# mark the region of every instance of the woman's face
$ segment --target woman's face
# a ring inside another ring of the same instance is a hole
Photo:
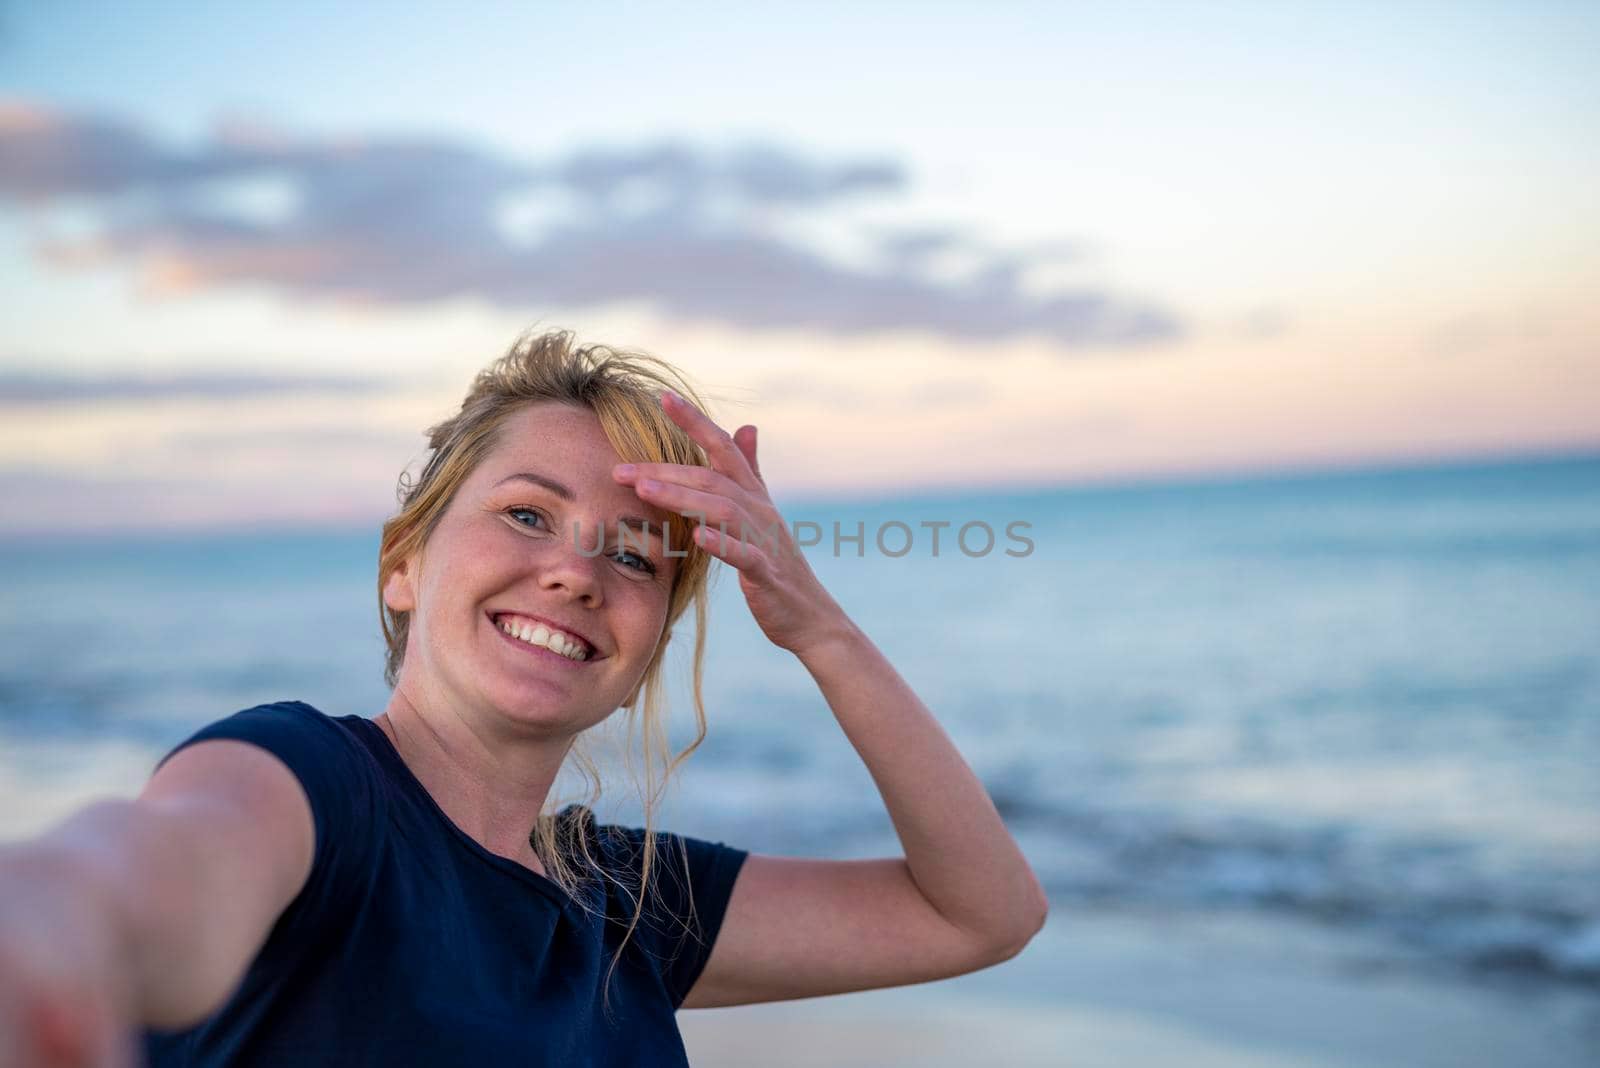
[[[383,594],[391,609],[412,612],[399,684],[413,700],[443,701],[447,708],[503,717],[547,733],[574,734],[604,719],[632,695],[662,636],[677,558],[665,555],[664,524],[685,525],[687,520],[640,501],[631,487],[614,482],[611,471],[620,460],[592,411],[556,402],[537,402],[506,418],[497,446],[461,486],[420,555],[390,577]],[[587,642],[587,659],[573,660],[504,632],[503,626],[532,627],[541,621]],[[630,526],[624,541],[618,517],[636,517],[649,527]]]

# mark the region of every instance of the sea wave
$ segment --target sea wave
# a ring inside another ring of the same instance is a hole
[[[1169,813],[1071,808],[997,797],[1009,828],[1033,847],[1029,855],[1054,901],[1159,903],[1185,907],[1257,908],[1281,911],[1323,923],[1359,926],[1430,958],[1482,971],[1600,987],[1600,865],[1591,858],[1505,872],[1474,842],[1378,834],[1370,828],[1335,825],[1287,828],[1256,820],[1185,818]]]

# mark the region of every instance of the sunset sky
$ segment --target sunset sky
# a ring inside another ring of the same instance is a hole
[[[724,426],[759,425],[767,480],[779,499],[945,487],[1029,486],[1600,449],[1600,6],[1584,3],[1168,3],[1158,4],[259,5],[0,3],[0,532],[370,522],[392,506],[396,474],[422,457],[422,429],[450,413],[472,373],[536,322],[673,359],[703,386]]]

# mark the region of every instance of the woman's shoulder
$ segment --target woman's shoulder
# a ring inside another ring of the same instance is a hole
[[[646,828],[624,823],[600,823],[591,809],[583,805],[570,805],[560,811],[558,821],[573,821],[594,859],[613,875],[636,887],[642,878],[647,841],[653,846],[649,881],[656,897],[663,898],[672,912],[691,905],[704,888],[714,894],[730,886],[749,851],[715,840],[697,837],[658,828]]]
[[[203,725],[170,749],[157,764],[157,769],[178,752],[200,742],[215,739],[230,739],[253,743],[269,750],[298,772],[300,764],[339,764],[366,763],[371,754],[351,721],[361,718],[356,716],[334,717],[301,700],[280,700],[244,708]]]
[[[272,754],[292,772],[306,794],[315,823],[318,862],[324,860],[334,841],[357,829],[368,834],[379,825],[388,801],[384,774],[362,733],[356,716],[334,717],[301,700],[282,700],[247,707],[200,727],[172,748],[157,765],[157,769],[177,753],[193,745],[215,739],[235,740],[255,745]]]
[[[348,732],[347,720],[358,717],[335,717],[302,700],[296,699],[284,699],[249,706],[221,716],[201,727],[196,733],[224,730],[224,725],[273,724],[285,729],[297,729],[317,731],[341,730]]]

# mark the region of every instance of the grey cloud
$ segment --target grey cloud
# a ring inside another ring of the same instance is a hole
[[[79,375],[39,372],[0,372],[0,405],[66,405],[125,400],[155,400],[171,398],[239,399],[288,394],[369,394],[389,389],[389,384],[367,378],[307,376],[262,373],[192,372],[158,375],[100,374]]]
[[[170,176],[171,157],[157,149],[138,131],[123,124],[92,118],[58,123],[53,116],[13,103],[0,109],[0,192],[25,200],[59,195],[113,193],[141,182],[156,181]]]
[[[835,167],[816,166],[776,147],[757,144],[738,149],[723,159],[711,158],[686,145],[668,143],[635,150],[585,149],[542,171],[545,176],[574,192],[600,202],[610,202],[629,182],[654,186],[668,202],[691,203],[722,193],[759,205],[813,205],[860,193],[900,191],[908,184],[902,167],[889,161],[862,162]]]
[[[345,427],[331,426],[310,429],[298,428],[294,432],[273,436],[268,443],[274,451],[353,454],[360,453],[390,453],[402,458],[427,452],[427,435],[423,428],[407,431],[353,425]],[[264,439],[258,431],[208,430],[181,430],[165,435],[161,444],[178,451],[204,450],[209,453],[230,454],[263,447]]]
[[[877,235],[876,240],[879,251],[892,262],[903,267],[914,268],[924,263],[933,256],[946,251],[970,247],[970,241],[962,231],[953,228],[933,227],[890,230]]]
[[[144,196],[106,201],[103,232],[90,240],[45,242],[39,251],[60,264],[112,257],[146,267],[159,284],[178,289],[263,282],[305,300],[356,299],[403,304],[472,296],[515,308],[553,304],[583,307],[621,301],[646,301],[667,315],[752,327],[807,328],[848,336],[903,329],[976,342],[1038,334],[1063,346],[1147,344],[1176,338],[1184,326],[1167,308],[1089,287],[1036,296],[1022,287],[1022,270],[1031,262],[1060,256],[1057,246],[982,253],[983,266],[960,281],[927,277],[919,263],[943,244],[977,245],[970,238],[936,228],[891,242],[885,266],[848,266],[773,230],[763,216],[818,212],[846,197],[898,195],[909,182],[900,165],[878,159],[819,165],[767,144],[718,154],[675,143],[614,150],[585,149],[543,165],[523,165],[441,139],[399,138],[314,142],[289,136],[223,136],[191,154],[169,152],[126,125],[12,107],[0,119],[0,197],[36,199],[55,193],[109,194],[138,188]],[[195,187],[198,180],[264,178],[288,183],[296,206],[284,219],[249,219],[217,210]],[[524,241],[512,241],[495,214],[505,198],[532,194],[560,208],[555,222]],[[651,194],[642,210],[624,194],[634,187]]]
[[[895,264],[913,269],[923,266],[930,259],[942,253],[970,253],[979,254],[997,264],[1024,266],[1038,264],[1080,261],[1088,257],[1089,247],[1085,242],[1061,240],[1039,241],[1023,248],[1001,250],[985,245],[965,230],[949,227],[912,227],[881,230],[872,235],[879,253]]]

